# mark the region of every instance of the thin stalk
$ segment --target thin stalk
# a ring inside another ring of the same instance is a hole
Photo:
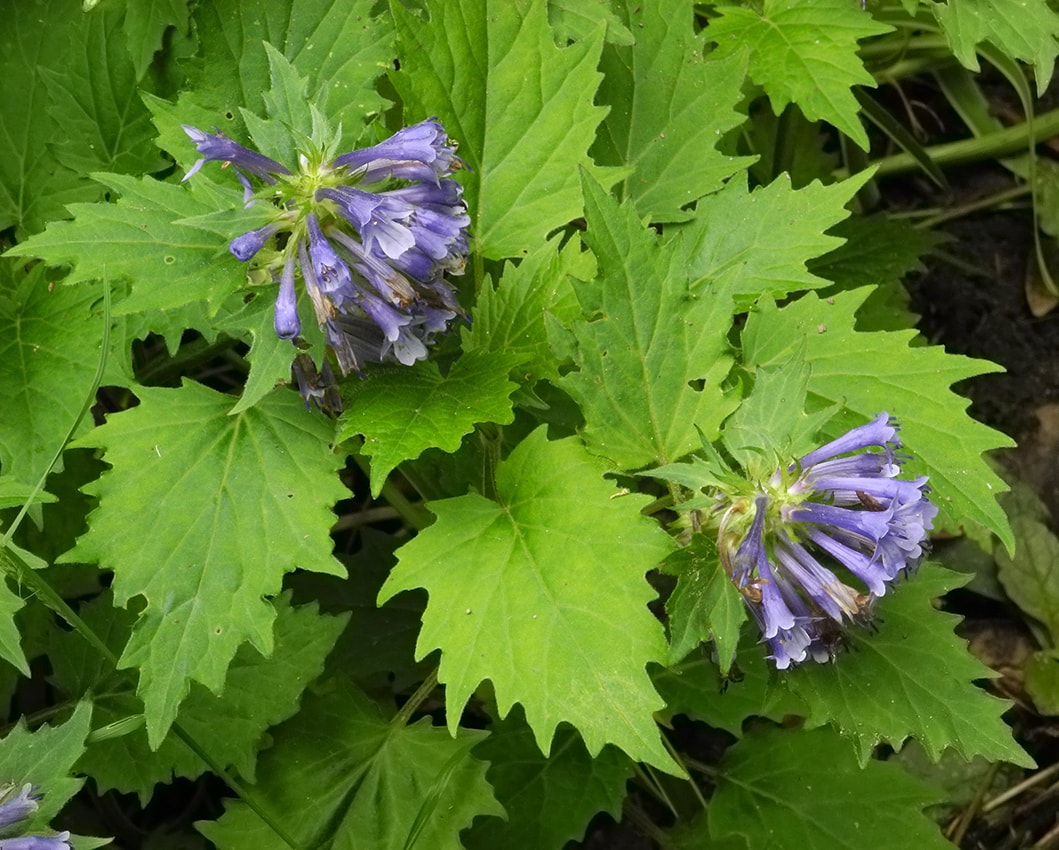
[[[955,220],[982,210],[990,209],[1009,202],[1032,194],[1032,186],[1025,184],[1004,190],[952,209],[943,211],[916,222],[915,227],[926,229],[931,229],[948,221]]]
[[[412,716],[422,703],[438,685],[437,670],[435,668],[426,678],[408,700],[395,715],[390,724],[391,728],[397,729],[405,727]]]
[[[422,504],[411,502],[389,478],[383,484],[380,495],[406,524],[418,531],[424,529],[433,522],[433,516]],[[370,464],[364,456],[354,453],[352,457],[359,467],[365,474],[370,476]]]
[[[1059,134],[1059,107],[1037,116],[1032,125],[1027,121],[979,138],[973,138],[926,148],[926,152],[934,162],[941,166],[952,166],[982,160],[995,159],[1026,151],[1031,138],[1045,138]],[[906,153],[899,153],[876,161],[872,164],[876,169],[876,177],[892,176],[913,171],[919,167],[914,158]],[[837,169],[833,175],[840,180],[849,176],[846,169]]]

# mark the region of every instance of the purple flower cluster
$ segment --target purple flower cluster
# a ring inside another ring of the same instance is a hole
[[[327,162],[303,162],[300,174],[223,136],[183,127],[203,157],[187,172],[186,181],[209,160],[229,163],[244,187],[248,204],[256,202],[251,175],[266,183],[277,200],[275,220],[231,240],[230,252],[244,263],[256,257],[279,283],[274,325],[278,337],[292,340],[302,331],[297,308],[296,271],[300,273],[306,293],[343,374],[369,363],[395,359],[406,366],[426,357],[431,341],[462,311],[444,275],[462,273],[468,246],[468,217],[460,185],[449,177],[462,165],[442,125],[433,118],[403,129],[377,145],[338,156]]]
[[[735,552],[726,554],[726,566],[771,650],[771,657],[779,670],[807,659],[824,662],[832,657],[835,635],[839,635],[847,622],[868,622],[874,603],[902,573],[916,568],[923,555],[937,509],[927,498],[926,476],[911,480],[898,480],[902,458],[894,452],[900,447],[896,425],[885,412],[872,421],[807,454],[785,471],[778,471],[768,487],[743,508],[753,514],[750,526]],[[838,565],[858,580],[867,592],[850,587],[830,567]]]
[[[0,796],[0,833],[10,833],[10,828],[22,821],[38,809],[38,801],[43,796],[30,784],[25,784],[16,795],[16,786],[10,785],[4,786],[3,792]],[[0,850],[71,850],[69,831],[52,836],[28,835],[5,837],[0,837]]]

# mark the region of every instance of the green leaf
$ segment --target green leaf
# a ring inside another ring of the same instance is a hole
[[[598,26],[593,38],[557,49],[547,19],[544,0],[453,0],[431,5],[428,21],[407,10],[401,2],[391,2],[397,26],[400,71],[390,76],[410,119],[439,115],[471,169],[463,182],[479,251],[489,259],[517,256],[538,245],[551,231],[582,215],[582,200],[578,169],[593,166],[587,153],[606,110],[592,104],[601,76],[597,70],[604,28]]]
[[[579,239],[573,238],[560,250],[555,239],[545,243],[518,264],[506,263],[496,287],[486,284],[480,288],[470,328],[463,331],[463,349],[465,353],[477,352],[518,357],[518,365],[527,382],[543,379],[558,380],[560,361],[549,344],[546,326],[546,314],[550,314],[567,326],[579,317],[580,313],[569,276],[580,274],[592,254],[582,252]]]
[[[826,120],[847,135],[863,149],[868,150],[868,137],[859,119],[859,107],[850,89],[855,85],[875,86],[874,78],[867,72],[857,54],[859,40],[891,31],[892,27],[876,22],[873,17],[846,0],[764,0],[762,11],[734,6],[721,6],[716,9],[723,17],[712,20],[706,31],[706,38],[716,42],[718,59],[749,49],[751,78],[765,89],[777,116],[793,100],[811,120]]]
[[[579,370],[561,379],[560,384],[581,406],[586,420],[583,436],[590,448],[628,470],[673,461],[700,445],[696,425],[711,438],[737,401],[720,386],[733,363],[727,340],[733,309],[729,294],[723,287],[691,295],[688,290],[679,242],[660,246],[653,234],[642,226],[628,202],[619,207],[592,179],[585,179],[586,214],[589,224],[586,240],[598,258],[600,277],[594,284],[576,289],[585,314],[600,317],[574,326],[578,349],[575,357]]]
[[[297,568],[336,574],[343,568],[331,557],[331,506],[348,493],[334,474],[342,461],[329,450],[330,423],[307,411],[296,393],[279,390],[243,414],[228,416],[232,398],[188,381],[181,389],[140,388],[140,406],[114,416],[78,444],[104,448],[112,469],[85,490],[101,500],[89,519],[89,529],[63,561],[96,562],[115,573],[113,587],[118,606],[140,595],[147,602],[121,660],[121,667],[140,667],[139,694],[144,701],[151,747],[159,745],[194,679],[219,694],[228,666],[239,645],[248,640],[265,656],[272,651],[274,610],[263,598],[279,592],[283,574]],[[129,517],[138,517],[137,533],[129,534]]]
[[[829,282],[805,269],[809,260],[827,253],[843,243],[839,237],[827,235],[826,231],[850,215],[845,206],[868,179],[870,172],[865,172],[843,182],[827,186],[814,182],[802,189],[792,190],[788,176],[782,175],[769,185],[748,193],[744,179],[731,179],[724,189],[700,201],[693,221],[682,231],[687,248],[687,270],[693,293],[702,288],[704,281],[731,287],[738,309],[745,309],[763,293],[779,299],[797,290],[826,286]]]
[[[240,304],[241,310],[215,324],[216,329],[234,335],[240,331],[248,334],[252,341],[246,357],[250,364],[250,371],[241,396],[229,413],[234,416],[255,405],[279,385],[285,385],[291,380],[291,364],[300,351],[288,340],[279,338],[275,332],[274,321],[275,294],[278,286],[255,287],[256,296],[248,304]]]
[[[891,218],[883,215],[853,217],[830,228],[830,234],[846,241],[828,253],[811,260],[808,264],[810,272],[815,275],[840,284],[844,290],[866,285],[897,284],[910,272],[922,269],[921,258],[945,238],[933,231],[918,227],[905,220]]]
[[[208,180],[198,179],[183,185],[166,184],[150,178],[137,179],[117,174],[95,174],[95,178],[122,196],[117,203],[74,204],[69,207],[76,220],[52,222],[44,233],[38,234],[9,250],[5,256],[40,257],[51,265],[69,264],[74,267],[64,283],[74,283],[88,280],[128,278],[132,284],[131,294],[115,306],[116,313],[179,308],[198,300],[209,302],[214,312],[228,295],[246,280],[246,266],[228,254],[226,240],[204,229],[183,224],[178,220],[215,213],[219,208],[239,208],[242,204],[239,190],[215,188]],[[231,236],[244,232],[233,227]]]
[[[102,342],[104,319],[94,305],[103,296],[99,285],[74,288],[54,287],[45,280],[42,265],[23,275],[12,261],[0,262],[0,398],[4,399],[5,413],[0,419],[0,466],[8,477],[35,486],[77,417],[91,388]]]
[[[770,663],[766,661],[766,649],[756,642],[759,638],[758,632],[751,641],[744,641],[730,672],[723,676],[717,666],[705,658],[702,653],[691,654],[678,664],[656,671],[652,679],[666,701],[665,717],[683,714],[738,737],[742,737],[744,724],[749,717],[768,718],[780,723],[787,716],[805,716],[805,705],[778,682]]]
[[[1059,716],[1059,658],[1054,651],[1048,652],[1038,651],[1029,656],[1024,663],[1024,673],[1026,689],[1039,713],[1046,716]]]
[[[610,43],[628,46],[635,43],[636,38],[614,11],[610,0],[548,0],[548,14],[550,23],[556,34],[556,39],[559,44],[564,44],[570,41],[582,41],[594,36],[601,20],[606,22],[605,40]]]
[[[0,776],[3,782],[9,782],[19,787],[27,782],[37,786],[44,794],[37,811],[30,815],[24,826],[30,833],[46,829],[49,823],[80,788],[85,780],[72,778],[73,767],[84,751],[86,738],[91,728],[92,709],[90,701],[81,701],[65,722],[53,727],[45,724],[30,732],[23,717],[0,743]]]
[[[1010,599],[1026,614],[1038,621],[1044,628],[1047,634],[1039,637],[1048,646],[1059,646],[1059,578],[1054,567],[1059,560],[1059,540],[1048,525],[1047,511],[1027,484],[1017,483],[1002,500],[1008,511],[1016,543],[1014,558],[1000,547],[995,547],[997,578]]]
[[[53,503],[57,500],[55,496],[45,491],[34,492],[37,486],[23,483],[5,475],[0,475],[0,509],[14,507],[21,507],[28,499],[32,498],[34,503]]]
[[[806,664],[786,674],[787,685],[809,706],[809,722],[815,726],[829,723],[855,742],[862,763],[867,762],[876,744],[888,743],[897,750],[909,735],[920,742],[934,761],[949,746],[968,759],[977,754],[993,760],[1006,760],[1027,767],[1034,762],[1013,740],[1010,729],[1000,717],[1010,704],[974,686],[973,681],[997,675],[968,652],[964,641],[952,633],[955,617],[934,609],[932,600],[964,582],[967,578],[927,563],[915,578],[878,601],[872,633],[849,628],[844,638],[853,652],[840,654],[832,664]]]
[[[15,614],[23,608],[25,603],[22,597],[10,589],[6,578],[0,578],[0,657],[12,665],[27,679],[31,676],[29,665],[22,647],[22,637],[18,626],[15,621]]]
[[[485,778],[486,764],[471,756],[470,751],[487,733],[461,729],[454,740],[444,729],[432,727],[427,717],[410,726],[397,726],[383,717],[378,707],[343,677],[306,699],[300,714],[273,732],[274,744],[262,757],[254,795],[273,811],[283,812],[283,825],[301,847],[338,849],[407,850],[418,815],[427,815],[415,847],[433,850],[462,850],[459,834],[478,815],[503,815]],[[215,822],[200,822],[196,825],[221,850],[290,850],[242,801],[229,804],[225,815]]]
[[[156,53],[162,50],[166,31],[172,28],[181,33],[187,32],[189,25],[189,0],[140,0],[126,4],[123,28],[129,53],[132,58],[137,81],[143,78],[152,62]]]
[[[340,3],[329,0],[272,0],[264,6],[255,0],[206,0],[195,5],[193,20],[199,40],[199,52],[188,65],[188,89],[178,102],[185,114],[191,106],[200,114],[209,114],[223,131],[240,140],[244,131],[238,118],[240,107],[259,115],[264,115],[264,95],[270,88],[269,64],[262,44],[266,41],[282,53],[309,82],[309,92],[314,94],[326,84],[334,110],[330,116],[335,124],[342,123],[355,140],[366,122],[384,110],[389,103],[376,89],[376,80],[392,61],[392,25],[389,15],[371,16],[376,0],[350,0]],[[163,141],[180,138],[164,133]]]
[[[805,731],[770,728],[757,731],[738,742],[726,752],[721,769],[721,777],[707,813],[697,826],[704,834],[708,820],[708,835],[720,838],[734,833],[745,838],[749,847],[782,850],[860,850],[869,846],[874,850],[952,850],[933,821],[921,813],[923,809],[945,799],[939,789],[909,775],[894,763],[874,761],[859,767],[848,743],[829,730]]]
[[[143,123],[144,112],[119,31],[122,10],[108,7],[86,17],[75,0],[45,0],[28,4],[14,0],[3,4],[4,25],[0,29],[0,131],[4,154],[0,159],[0,231],[14,226],[19,237],[42,229],[46,221],[67,217],[65,205],[79,201],[91,201],[100,197],[100,188],[86,179],[76,162],[93,161],[91,168],[135,169],[149,162],[158,164],[157,152],[150,146],[150,127]]]
[[[722,437],[725,447],[734,459],[745,469],[759,466],[762,461],[770,464],[777,459],[768,453],[769,449],[780,449],[786,457],[795,458],[807,453],[815,447],[813,441],[820,424],[815,417],[807,417],[804,412],[810,373],[803,347],[791,354],[790,358],[772,367],[756,369],[753,389],[733,415],[725,422]]]
[[[486,677],[493,682],[501,717],[520,701],[541,750],[549,753],[555,728],[563,720],[575,725],[593,756],[611,742],[634,758],[678,774],[682,773],[663,747],[651,713],[662,706],[644,669],[648,662],[661,660],[666,652],[661,626],[645,607],[655,593],[643,577],[673,546],[668,535],[639,512],[648,498],[618,492],[601,478],[603,469],[573,438],[548,443],[543,426],[529,435],[496,470],[497,502],[475,494],[430,503],[438,520],[400,550],[398,564],[379,595],[382,603],[401,591],[423,586],[430,596],[417,649],[418,658],[439,647],[443,652],[438,677],[445,684],[449,727],[454,730],[468,698]],[[592,523],[582,521],[590,510]]]
[[[640,216],[656,221],[677,221],[690,217],[683,207],[720,187],[723,181],[752,162],[754,158],[728,156],[715,148],[723,135],[746,119],[733,108],[743,99],[741,89],[746,73],[746,57],[742,53],[718,60],[703,58],[703,39],[693,31],[693,11],[684,0],[661,0],[651,3],[620,0],[619,7],[629,29],[636,32],[635,43],[629,46],[606,45],[600,66],[605,75],[596,101],[611,106],[592,152],[601,165],[626,166],[632,171],[622,182],[622,198],[630,199]]]
[[[139,79],[127,51],[122,9],[111,5],[80,17],[79,25],[70,32],[65,45],[60,40],[55,44],[56,54],[63,57],[61,62],[50,61],[38,71],[48,91],[48,112],[61,132],[50,138],[49,145],[59,163],[81,174],[103,171],[137,174],[162,170],[168,166],[154,145],[155,134],[148,111],[140,97],[137,85]]]
[[[181,727],[220,765],[234,768],[248,781],[254,780],[257,753],[267,729],[295,715],[304,688],[322,673],[325,658],[348,621],[348,614],[335,617],[318,614],[316,604],[292,608],[289,592],[272,602],[276,612],[273,654],[267,659],[247,644],[239,648],[227,672],[222,696],[215,695],[195,683],[177,715]],[[145,805],[157,784],[171,782],[174,777],[196,778],[210,770],[176,735],[169,735],[156,751],[150,749],[144,727],[128,734],[90,744],[77,768],[93,777],[101,793],[112,787],[124,793],[137,793]],[[115,673],[77,633],[63,631],[55,638],[50,655],[53,661],[55,683],[67,694],[98,693],[94,716],[96,726],[106,726],[143,714],[143,705],[128,688],[128,677]],[[83,607],[80,614],[116,654],[125,646],[135,618],[124,610],[112,608],[107,594]]]
[[[808,390],[832,402],[840,402],[853,414],[835,422],[835,429],[860,424],[886,410],[901,424],[901,439],[913,457],[905,467],[909,475],[928,474],[940,511],[954,526],[971,519],[996,533],[1010,550],[1014,541],[1008,522],[995,497],[1008,487],[981,458],[984,452],[1012,444],[1005,436],[971,419],[965,412],[968,402],[950,390],[950,385],[971,376],[1000,370],[989,362],[946,353],[939,347],[909,347],[916,331],[855,332],[854,315],[871,290],[859,289],[822,300],[811,292],[781,309],[764,302],[751,316],[742,337],[745,362],[759,367],[780,362],[804,342],[812,371]]]
[[[734,658],[742,624],[746,618],[745,608],[740,593],[723,569],[714,546],[705,541],[701,535],[696,535],[692,543],[671,555],[664,564],[664,571],[678,576],[677,586],[665,603],[669,621],[670,645],[667,660],[670,665],[680,662],[702,642],[713,640],[722,673],[727,673]]]
[[[1038,95],[1042,95],[1050,82],[1059,50],[1059,15],[1050,8],[1046,0],[950,0],[944,3],[934,2],[928,4],[942,28],[955,57],[965,67],[974,71],[980,70],[975,48],[984,41],[993,44],[1009,57],[1034,65]]]
[[[475,755],[491,762],[487,777],[507,815],[506,819],[491,817],[478,820],[463,842],[471,850],[541,850],[564,847],[568,841],[580,841],[591,818],[600,811],[620,820],[627,780],[633,776],[634,765],[623,753],[608,746],[593,760],[576,733],[567,727],[558,730],[551,757],[545,757],[537,746],[533,732],[515,709],[506,720],[493,724],[489,738],[475,748]]]
[[[472,431],[476,423],[509,424],[514,418],[509,396],[517,387],[506,378],[515,359],[483,353],[463,354],[444,378],[433,361],[421,361],[410,367],[380,368],[350,386],[347,408],[340,421],[339,441],[362,433],[365,439],[362,452],[372,458],[371,482],[373,496],[378,497],[387,476],[400,462],[418,457],[426,448],[437,447],[450,453],[458,448],[463,437]]]

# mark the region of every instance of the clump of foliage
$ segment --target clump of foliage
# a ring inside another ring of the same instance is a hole
[[[97,798],[110,793],[133,823],[194,782],[200,807],[145,828],[189,848],[563,848],[601,811],[620,819],[624,802],[659,843],[672,847],[951,847],[923,810],[946,796],[877,752],[915,739],[934,761],[945,752],[1033,766],[1001,717],[1008,705],[973,684],[990,676],[932,602],[968,578],[926,560],[927,531],[976,533],[1012,551],[1015,539],[996,497],[1006,488],[983,455],[1011,441],[970,417],[951,385],[997,367],[920,343],[900,282],[936,241],[927,228],[864,212],[881,176],[915,168],[941,182],[945,163],[1027,151],[1058,119],[1031,111],[1059,55],[1059,18],[1043,0],[781,0],[713,5],[676,0],[199,1],[4,2],[0,121],[8,147],[0,161],[0,392],[0,559],[0,685],[15,725],[0,743],[0,785],[43,789],[26,829],[81,849],[106,843],[56,830],[103,834],[126,829]],[[979,137],[925,149],[871,90],[930,72]],[[1027,111],[1024,125],[989,130],[974,81],[980,55],[1008,76]],[[687,717],[731,743],[712,762],[679,734]],[[1035,190],[1036,166],[1025,156],[1012,169]],[[669,812],[651,822],[637,803],[652,796]]]

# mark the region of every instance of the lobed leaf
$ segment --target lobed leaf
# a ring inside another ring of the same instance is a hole
[[[610,107],[592,151],[600,165],[625,166],[628,173],[621,185],[623,198],[630,199],[640,216],[656,221],[680,221],[690,216],[683,208],[720,187],[724,180],[752,163],[754,158],[731,156],[716,149],[723,135],[746,119],[734,110],[743,98],[741,90],[746,72],[746,57],[742,53],[719,59],[703,57],[703,38],[694,32],[692,9],[682,0],[662,0],[652,3],[618,0],[619,13],[629,31],[636,31],[635,42],[628,45],[606,44],[600,66],[605,75],[596,100]]]
[[[150,745],[160,745],[194,679],[219,694],[235,650],[247,640],[264,656],[272,653],[274,610],[263,598],[279,593],[283,574],[297,568],[340,575],[342,567],[332,558],[329,530],[334,518],[329,508],[347,492],[334,474],[342,461],[328,450],[329,423],[307,411],[296,393],[278,391],[243,413],[230,417],[231,398],[188,381],[181,389],[141,388],[139,406],[115,416],[78,444],[104,448],[112,469],[85,490],[101,500],[89,519],[89,529],[63,561],[97,562],[114,573],[113,589],[118,606],[140,595],[146,604],[122,656],[120,666],[140,668],[139,693],[144,702]],[[139,529],[130,534],[129,517],[139,517]]]
[[[934,761],[946,747],[952,747],[967,759],[977,755],[1030,767],[1035,763],[1012,738],[1011,730],[1000,718],[1010,703],[990,695],[972,683],[976,680],[997,675],[968,652],[964,641],[952,634],[953,617],[935,609],[931,601],[965,582],[967,578],[929,564],[924,566],[916,577],[879,601],[873,634],[848,629],[846,639],[852,652],[840,654],[833,664],[805,664],[785,676],[788,687],[809,707],[809,722],[815,726],[829,723],[855,742],[861,763],[867,763],[875,746],[885,742],[898,749],[910,735],[920,742]]]
[[[661,626],[645,606],[655,593],[644,577],[673,546],[668,535],[639,512],[647,497],[617,494],[602,478],[600,465],[572,438],[549,443],[542,426],[525,439],[496,470],[496,502],[476,494],[430,503],[438,520],[399,550],[399,563],[380,592],[380,604],[403,590],[422,587],[430,594],[416,656],[442,649],[438,680],[445,684],[449,728],[454,730],[470,696],[484,679],[492,680],[501,717],[520,701],[541,750],[549,753],[557,724],[565,720],[577,728],[593,756],[611,742],[633,757],[679,775],[681,771],[663,747],[651,713],[662,706],[644,669],[649,661],[660,661],[666,654]],[[591,509],[591,523],[583,522]]]
[[[792,100],[809,119],[828,121],[847,135],[863,149],[868,150],[868,138],[859,117],[859,106],[850,89],[855,85],[875,86],[875,82],[857,55],[858,40],[889,32],[893,27],[876,22],[873,17],[846,0],[764,0],[761,11],[737,6],[718,6],[719,18],[712,20],[706,30],[706,38],[717,43],[716,57],[721,58],[749,49],[749,74],[754,81],[765,89],[778,116]]]
[[[765,728],[745,737],[726,752],[720,781],[705,818],[699,819],[697,833],[703,837],[742,836],[750,847],[769,847],[778,850],[859,850],[868,846],[876,850],[944,850],[952,847],[923,809],[944,799],[938,789],[904,772],[895,763],[874,761],[859,767],[848,743],[829,730],[806,731]]]
[[[240,193],[234,189],[218,189],[202,178],[186,185],[174,185],[147,178],[138,179],[116,174],[96,174],[95,178],[122,196],[116,203],[72,204],[70,210],[75,220],[50,223],[44,233],[36,234],[8,251],[4,256],[39,257],[51,265],[70,264],[72,269],[66,284],[98,279],[128,279],[132,285],[130,295],[114,307],[116,313],[177,309],[199,300],[209,303],[212,313],[245,279],[245,266],[227,253],[227,242],[205,228],[182,223],[183,219],[212,214],[219,208],[241,208]],[[228,225],[230,237],[242,232],[237,226]]]
[[[96,306],[102,295],[100,286],[55,287],[45,279],[43,266],[37,266],[27,273],[17,270],[14,261],[0,261],[0,398],[4,398],[5,414],[0,419],[0,465],[7,476],[28,485],[36,485],[80,412],[91,387],[102,341],[104,320]]]
[[[567,727],[558,730],[551,755],[546,758],[537,746],[533,731],[514,710],[506,720],[494,723],[488,738],[475,747],[474,753],[491,764],[486,775],[506,813],[506,818],[492,817],[477,820],[463,842],[469,850],[539,850],[564,847],[569,841],[581,841],[591,819],[599,812],[606,812],[616,819],[620,819],[627,781],[633,776],[635,766],[623,753],[608,746],[595,759],[590,756],[575,731]]]
[[[1052,77],[1059,50],[1059,15],[1044,0],[949,0],[928,4],[942,28],[953,54],[963,66],[977,72],[980,68],[975,48],[984,41],[993,44],[1011,58],[1024,61],[1035,67],[1038,95],[1043,95]]]
[[[176,718],[185,732],[219,764],[234,768],[249,781],[254,780],[257,756],[267,729],[295,715],[304,689],[323,672],[324,660],[348,622],[348,615],[320,615],[316,603],[293,608],[288,592],[272,602],[276,612],[273,653],[268,659],[247,644],[240,647],[227,671],[222,695],[216,695],[194,683]],[[171,782],[175,777],[196,778],[208,772],[209,767],[178,738],[171,733],[155,751],[150,748],[143,726],[125,735],[91,742],[77,768],[93,777],[101,793],[113,788],[125,793],[137,793],[144,805],[150,800],[156,784]],[[99,728],[142,716],[144,706],[131,690],[128,676],[116,672],[75,632],[62,632],[55,636],[51,647],[55,684],[68,694],[98,693],[93,718]],[[84,621],[119,655],[133,627],[135,616],[113,605],[108,593],[81,608]]]
[[[254,795],[273,811],[283,812],[283,826],[301,847],[327,847],[331,850],[405,850],[413,845],[440,850],[462,850],[459,834],[478,815],[503,815],[485,776],[486,764],[472,757],[471,748],[486,737],[486,732],[460,729],[455,739],[425,718],[409,726],[394,725],[365,695],[343,677],[307,698],[300,714],[274,731],[274,745],[262,758]],[[273,833],[244,802],[232,802],[218,821],[198,823],[199,829],[221,850],[289,850],[289,845]]]
[[[410,120],[438,115],[452,137],[460,142],[460,155],[471,167],[464,183],[478,249],[485,258],[495,259],[521,255],[542,242],[550,232],[581,216],[582,200],[578,169],[594,165],[587,153],[606,110],[592,104],[601,76],[597,70],[604,28],[598,25],[592,38],[560,48],[555,45],[542,0],[453,0],[432,5],[426,21],[397,2],[390,4],[397,25],[400,71],[390,76]]]
[[[90,702],[86,700],[78,703],[69,717],[63,723],[53,726],[45,724],[31,731],[27,727],[25,718],[21,718],[0,742],[0,782],[9,782],[20,788],[25,782],[38,786],[45,793],[37,811],[31,814],[24,825],[28,831],[46,830],[48,824],[81,787],[85,780],[72,778],[74,764],[84,752],[86,739],[91,729],[92,708]]]
[[[905,468],[910,475],[928,474],[941,514],[956,525],[970,519],[997,534],[1009,549],[1013,546],[1012,532],[995,496],[1008,488],[983,459],[984,452],[1011,444],[1007,437],[966,416],[967,401],[951,391],[950,385],[971,376],[1000,370],[989,362],[946,353],[939,347],[909,347],[916,331],[856,332],[853,318],[871,290],[861,289],[839,293],[824,301],[811,292],[781,309],[764,302],[751,316],[742,337],[746,364],[759,368],[783,361],[793,349],[804,344],[811,371],[808,390],[831,402],[840,403],[855,415],[834,426],[861,424],[885,410],[898,419],[901,427],[900,437],[912,456]]]
[[[671,462],[701,445],[696,426],[711,437],[738,401],[721,387],[732,363],[727,337],[734,308],[728,291],[722,286],[689,293],[680,243],[662,244],[642,226],[628,201],[620,207],[592,180],[585,179],[586,215],[589,225],[585,238],[599,261],[599,280],[576,290],[584,313],[595,319],[575,324],[577,370],[560,379],[560,384],[580,405],[585,417],[584,439],[592,451],[627,469]]]
[[[373,496],[377,498],[389,473],[402,461],[418,457],[425,450],[434,446],[450,453],[457,449],[462,438],[473,430],[476,423],[510,424],[514,417],[509,396],[517,387],[506,378],[515,358],[468,352],[453,364],[448,374],[443,377],[434,361],[422,361],[411,366],[375,370],[362,380],[349,385],[347,408],[339,423],[339,441],[363,434],[365,439],[362,452],[372,458],[371,487]]]
[[[732,179],[723,189],[699,202],[694,219],[681,231],[686,245],[687,269],[693,293],[708,285],[730,288],[739,309],[745,309],[764,293],[778,299],[798,290],[827,286],[829,281],[808,271],[807,262],[839,247],[843,240],[826,232],[849,216],[846,206],[871,174],[865,172],[841,183],[825,186],[815,181],[802,189],[792,190],[788,176],[783,175],[767,186],[748,192],[744,179]]]

